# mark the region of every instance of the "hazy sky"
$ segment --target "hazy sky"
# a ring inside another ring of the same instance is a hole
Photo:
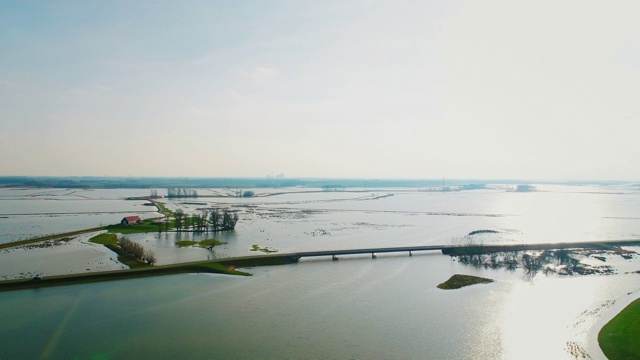
[[[199,1],[0,1],[0,175],[50,175],[238,177],[284,173],[288,177],[604,179],[640,180],[640,1]]]

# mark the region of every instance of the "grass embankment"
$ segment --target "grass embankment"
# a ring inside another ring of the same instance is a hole
[[[598,335],[598,341],[601,348],[606,357],[611,360],[622,359],[640,359],[640,299],[637,299],[624,309],[615,317],[602,328]]]
[[[119,247],[118,242],[118,238],[117,234],[113,233],[104,233],[92,237],[89,241],[97,244],[101,244],[105,246],[118,255],[118,261],[127,266],[131,269],[144,268],[152,266],[144,262],[125,252]]]
[[[443,289],[456,289],[476,284],[489,283],[493,282],[494,280],[486,278],[479,277],[467,275],[455,274],[449,278],[446,282],[437,285],[438,288]]]
[[[166,203],[158,201],[153,200],[149,200],[157,207],[159,213],[164,214],[171,216],[173,215],[173,211],[172,211],[166,207]]]
[[[219,259],[215,262],[228,266],[239,267],[251,267],[262,266],[281,265],[290,264],[298,262],[299,258],[294,256],[286,255],[277,255],[271,254],[269,255],[263,255],[251,256],[236,258]]]
[[[198,262],[159,266],[147,266],[142,268],[126,270],[120,270],[79,274],[43,277],[39,280],[29,279],[21,279],[5,281],[0,281],[0,291],[6,291],[68,285],[117,280],[153,276],[192,273],[217,273],[235,275],[251,276],[250,273],[235,270],[235,266],[222,264],[215,261]]]

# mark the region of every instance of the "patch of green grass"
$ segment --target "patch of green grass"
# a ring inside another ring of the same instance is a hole
[[[467,275],[455,274],[449,278],[446,282],[437,285],[438,288],[443,289],[455,289],[476,284],[485,283],[490,283],[494,281],[494,280],[486,278],[479,277]]]
[[[104,227],[109,233],[132,234],[139,233],[143,233],[158,232],[159,225],[154,224],[150,221],[143,221],[142,223],[138,224],[123,225],[119,224],[111,225]]]
[[[196,244],[198,244],[198,242],[194,241],[182,240],[184,241],[178,241],[174,243],[179,247],[185,247],[192,246]]]
[[[119,247],[118,242],[118,238],[117,234],[113,233],[104,233],[92,237],[89,241],[97,244],[101,244],[105,246],[109,249],[114,252],[118,255],[117,260],[131,269],[151,266],[125,252]]]
[[[222,245],[226,244],[226,242],[224,242],[214,239],[206,239],[199,242],[199,245],[203,247],[208,247]]]
[[[95,236],[89,239],[90,242],[103,245],[117,245],[117,241],[118,239],[117,234],[111,233],[104,233]]]
[[[206,239],[198,242],[196,241],[182,240],[184,241],[177,241],[175,244],[179,247],[196,246],[204,248],[214,247],[213,246],[226,244],[227,243],[214,239]]]
[[[260,247],[256,244],[254,244],[250,250],[251,251],[260,251],[266,253],[274,253],[278,251],[278,250],[268,247]]]
[[[640,359],[640,299],[637,299],[625,308],[621,312],[602,328],[598,335],[598,341],[601,348],[606,357],[611,360],[622,359]]]

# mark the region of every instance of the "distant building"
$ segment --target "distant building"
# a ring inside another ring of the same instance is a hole
[[[120,223],[121,225],[125,225],[134,224],[142,222],[142,219],[138,216],[129,216],[123,218]]]

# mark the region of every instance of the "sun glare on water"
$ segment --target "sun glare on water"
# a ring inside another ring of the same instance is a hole
[[[517,228],[521,231],[522,241],[526,243],[540,243],[599,240],[596,235],[603,233],[604,221],[604,205],[597,194],[586,197],[581,194],[561,193],[549,192],[547,193],[535,193],[513,194],[509,204],[505,204],[515,216],[513,220]]]
[[[585,316],[585,309],[589,309],[593,304],[595,288],[578,279],[563,278],[559,279],[545,278],[526,283],[522,282],[514,283],[514,287],[506,303],[502,313],[503,349],[503,359],[557,359],[560,354],[566,354],[568,359],[574,358],[567,349],[573,347],[586,348],[586,344],[582,343],[589,324],[593,320]]]

